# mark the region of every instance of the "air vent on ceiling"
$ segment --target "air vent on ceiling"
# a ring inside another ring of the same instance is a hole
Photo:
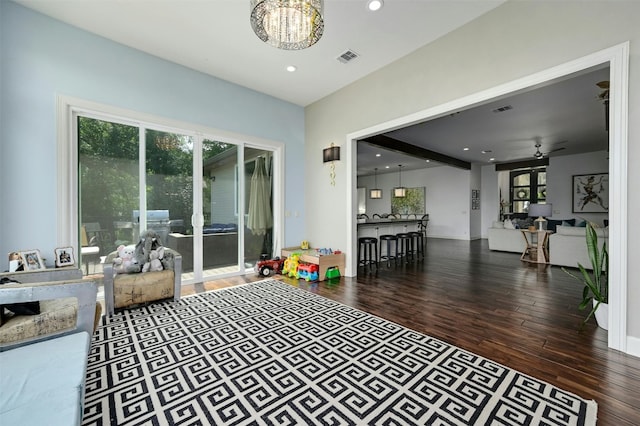
[[[344,52],[338,57],[337,58],[338,61],[345,64],[357,58],[359,55],[355,52],[349,49]]]
[[[510,105],[506,105],[492,110],[492,112],[497,113],[503,112],[506,111],[513,109],[514,108]]]

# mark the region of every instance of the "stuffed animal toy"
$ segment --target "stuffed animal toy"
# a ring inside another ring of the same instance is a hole
[[[149,254],[149,262],[145,263],[142,268],[142,272],[159,271],[163,270],[162,260],[164,256],[164,247],[161,246],[157,249],[153,249]]]
[[[159,236],[154,230],[145,230],[140,235],[140,239],[135,248],[135,258],[139,266],[142,267],[151,261],[150,255],[153,250],[157,250],[163,246],[163,245]]]
[[[113,261],[116,273],[131,273],[140,272],[140,266],[137,262],[134,255],[135,246],[131,245],[127,246],[121,245],[117,247],[118,256]]]

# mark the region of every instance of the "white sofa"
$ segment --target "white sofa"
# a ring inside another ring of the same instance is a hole
[[[576,268],[578,263],[587,269],[592,269],[590,261],[587,253],[586,236],[586,227],[557,226],[556,232],[549,237],[549,242],[550,262],[552,265],[573,267]],[[596,228],[596,233],[598,237],[598,243],[600,250],[605,242],[608,244],[608,228]]]
[[[519,253],[521,254],[525,248],[525,241],[519,229],[511,229],[492,227],[488,229],[488,241],[490,250],[512,252]]]
[[[555,232],[549,236],[549,246],[550,264],[558,266],[572,267],[577,268],[577,264],[580,263],[587,269],[592,269],[587,252],[586,241],[586,227],[563,226],[558,225]],[[490,250],[511,252],[522,254],[525,246],[525,241],[519,229],[511,229],[496,227],[500,225],[494,224],[488,231],[488,241]],[[608,228],[596,228],[600,250],[605,242],[608,244]]]

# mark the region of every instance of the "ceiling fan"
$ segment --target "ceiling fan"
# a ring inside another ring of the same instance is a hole
[[[541,159],[545,157],[554,152],[555,152],[566,149],[563,147],[557,148],[545,153],[541,152],[540,149],[542,147],[541,143],[538,139],[535,144],[536,151],[533,156],[533,157],[537,159]],[[566,142],[567,141],[563,141],[562,143]]]

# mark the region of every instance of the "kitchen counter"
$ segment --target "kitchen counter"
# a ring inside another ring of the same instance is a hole
[[[381,235],[390,234],[395,234],[405,232],[419,231],[419,224],[422,219],[395,219],[377,218],[363,220],[359,219],[357,222],[358,238],[363,237],[373,237],[377,238]]]
[[[363,220],[358,218],[357,223],[358,227],[365,226],[387,225],[392,224],[413,224],[421,222],[421,219],[393,219],[382,218],[378,219],[367,219]]]

